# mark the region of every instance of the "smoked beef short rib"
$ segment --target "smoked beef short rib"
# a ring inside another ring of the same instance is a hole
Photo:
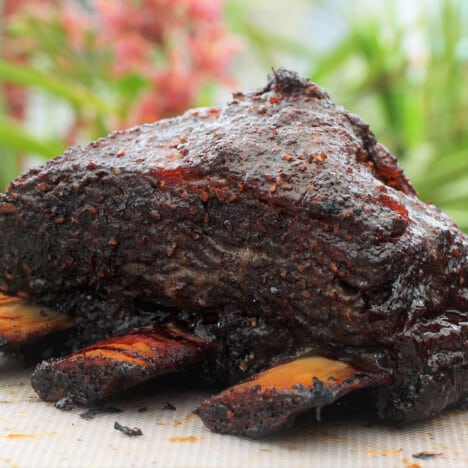
[[[461,404],[468,394],[468,238],[435,206],[422,202],[396,162],[360,118],[335,105],[323,89],[282,68],[272,74],[266,88],[246,94],[236,93],[227,107],[190,110],[180,117],[116,132],[89,145],[68,149],[63,155],[15,180],[0,198],[0,291],[74,317],[76,324],[74,342],[83,346],[150,326],[176,326],[206,343],[204,354],[198,358],[200,371],[222,384],[237,384],[253,377],[251,384],[241,384],[202,404],[197,412],[213,430],[257,437],[289,423],[298,411],[329,403],[353,389],[376,385],[370,394],[381,418],[405,421],[432,416],[449,406]],[[299,359],[304,368],[330,360],[348,366],[337,379],[331,371],[329,383],[312,372],[309,380],[284,385],[259,372],[278,367],[271,378],[281,378],[284,364]],[[38,368],[32,382],[45,400],[62,393],[44,380],[65,364],[53,361]],[[248,397],[256,409],[245,410]],[[74,379],[67,389],[72,400]]]

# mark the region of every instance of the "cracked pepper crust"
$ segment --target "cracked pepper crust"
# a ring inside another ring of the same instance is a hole
[[[311,352],[348,361],[368,371],[382,371],[392,376],[392,383],[376,390],[375,400],[381,416],[405,420],[426,417],[460,401],[468,394],[468,289],[468,239],[449,218],[433,206],[420,201],[392,155],[378,142],[363,120],[334,104],[324,90],[288,71],[278,69],[264,89],[247,94],[237,93],[227,107],[191,110],[177,118],[116,132],[87,146],[71,148],[61,156],[15,180],[0,198],[0,292],[29,298],[77,317],[81,345],[140,326],[172,321],[217,344],[215,353],[203,364],[204,372],[220,382],[234,383],[287,358]]]

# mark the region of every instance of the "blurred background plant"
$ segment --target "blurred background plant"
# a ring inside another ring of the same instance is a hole
[[[329,90],[334,99],[365,118],[379,138],[399,159],[423,199],[432,201],[455,219],[468,232],[468,85],[468,2],[461,0],[391,0],[379,2],[368,0],[291,0],[284,2],[237,0],[72,0],[4,0],[3,11],[0,78],[3,82],[2,112],[0,119],[0,185],[4,186],[20,169],[29,155],[55,156],[69,144],[105,135],[109,130],[174,115],[193,105],[219,104],[226,100],[227,89],[261,86],[268,71],[282,65],[298,70]]]

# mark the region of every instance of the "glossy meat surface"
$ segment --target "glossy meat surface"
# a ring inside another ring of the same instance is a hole
[[[285,358],[312,352],[350,362],[365,370],[391,374],[394,383],[376,391],[380,414],[408,420],[429,415],[458,402],[468,391],[463,383],[468,361],[468,265],[468,240],[445,215],[431,205],[422,203],[392,156],[359,118],[336,106],[322,89],[286,70],[277,71],[263,90],[247,94],[237,93],[225,108],[195,109],[177,118],[116,133],[84,147],[71,148],[62,156],[14,181],[0,200],[0,292],[22,296],[77,317],[81,342],[88,343],[140,326],[174,321],[197,335],[217,342],[217,351],[204,365],[204,371],[220,381],[234,383]],[[450,396],[444,403],[435,398],[440,385],[427,383],[426,375],[434,382],[452,380]],[[404,402],[426,398],[427,392],[433,396],[430,405],[406,407]]]

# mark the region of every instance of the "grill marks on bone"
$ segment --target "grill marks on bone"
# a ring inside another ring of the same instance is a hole
[[[118,391],[167,373],[183,369],[202,360],[211,351],[211,344],[200,338],[191,335],[169,323],[167,326],[147,327],[133,331],[124,336],[111,338],[94,344],[60,360],[44,362],[37,367],[32,376],[32,384],[42,399],[49,401],[57,401],[65,398],[76,403],[87,405],[97,400],[105,399]]]

